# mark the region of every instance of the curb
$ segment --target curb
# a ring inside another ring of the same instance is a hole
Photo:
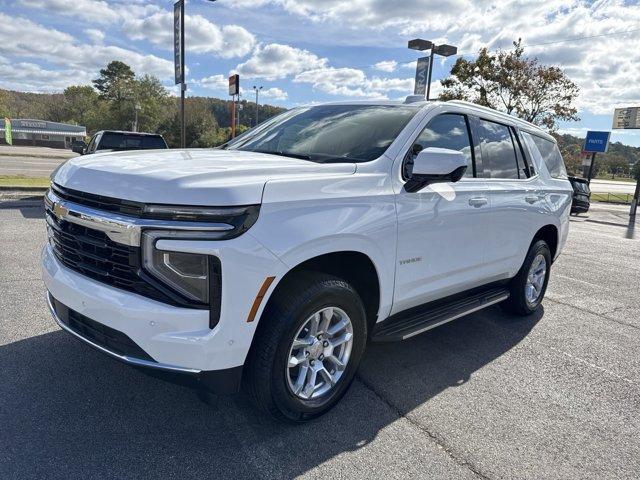
[[[43,195],[47,191],[48,187],[26,186],[0,186],[0,193],[13,192],[30,192],[39,193]]]

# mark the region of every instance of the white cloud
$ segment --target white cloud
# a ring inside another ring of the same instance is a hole
[[[196,80],[192,83],[208,88],[217,90],[228,89],[228,79],[221,74],[219,74],[206,77],[199,80]]]
[[[327,58],[320,58],[307,50],[303,50],[286,45],[273,43],[265,45],[259,45],[250,58],[245,62],[238,65],[236,69],[238,73],[248,78],[263,78],[267,80],[273,80],[282,78],[299,73],[306,70],[323,67],[327,64]]]
[[[270,87],[272,88],[263,89],[262,94],[264,97],[279,101],[286,100],[288,97],[288,93],[279,88],[275,87]]]
[[[87,37],[91,42],[95,44],[99,44],[103,43],[105,36],[104,32],[98,29],[93,28],[89,28],[84,30],[84,32]]]
[[[119,13],[109,5],[106,1],[98,0],[20,0],[20,3],[24,6],[31,8],[51,11],[64,16],[75,16],[92,22],[101,23],[109,23],[118,20],[120,17]]]
[[[381,61],[373,65],[373,68],[380,71],[387,72],[391,72],[395,71],[398,66],[398,62],[395,60],[388,60],[386,61]]]
[[[23,62],[9,64],[9,62],[0,58],[0,67],[4,73],[0,77],[0,88],[15,90],[34,92],[51,92],[60,91],[70,85],[77,84],[85,84],[91,82],[91,74],[83,70],[66,69],[64,70],[51,70],[45,69],[38,65],[33,63]]]
[[[113,60],[120,60],[130,65],[136,73],[156,75],[161,78],[170,78],[173,73],[173,64],[168,60],[148,54],[143,54],[117,46],[90,45],[85,42],[80,43],[69,34],[45,27],[20,17],[11,17],[0,12],[0,43],[3,47],[3,54],[20,58],[33,58],[59,67],[60,76],[56,76],[56,70],[45,70],[51,73],[53,81],[49,90],[61,87],[65,72],[81,72],[69,76],[69,82],[65,85],[87,83],[91,77],[97,75],[97,70]],[[15,61],[16,67],[26,71],[34,69],[34,64]],[[20,84],[15,84],[13,88],[20,88]],[[3,79],[9,77],[3,72]],[[46,71],[40,67],[40,72]]]
[[[186,39],[185,44],[188,51],[202,54],[207,53],[212,53],[224,58],[228,58],[244,56],[252,50],[255,44],[255,37],[244,28],[236,25],[226,25],[221,28],[200,15],[186,15],[185,24],[189,26],[185,29]],[[174,15],[170,12],[164,11],[142,18],[130,18],[124,20],[124,32],[130,38],[136,40],[146,40],[168,50],[173,50],[173,31],[172,24]]]
[[[385,78],[374,77],[369,79],[361,69],[324,67],[303,72],[295,76],[293,81],[297,83],[310,83],[314,89],[330,94],[351,97],[358,97],[382,99],[388,98],[387,93],[394,91],[410,94],[413,87],[413,80],[409,79]]]

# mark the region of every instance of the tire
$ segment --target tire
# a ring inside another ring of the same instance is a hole
[[[537,240],[531,246],[526,256],[523,264],[517,275],[513,278],[509,285],[510,295],[509,299],[502,303],[501,306],[510,313],[522,316],[530,315],[536,311],[545,295],[550,275],[551,259],[550,249],[544,240]],[[530,283],[528,281],[533,266],[537,265],[541,258],[544,259],[544,278],[540,281],[538,276],[531,277],[537,280]],[[535,293],[535,301],[527,295],[527,291]]]
[[[308,421],[329,411],[344,395],[352,382],[365,349],[367,338],[367,325],[364,307],[361,299],[353,288],[344,280],[326,274],[305,272],[284,280],[270,300],[260,321],[246,364],[244,387],[258,407],[279,420],[296,423]],[[320,379],[313,379],[313,384],[325,384],[315,392],[312,388],[309,370],[324,366],[331,378],[331,383],[322,371],[317,374]],[[349,337],[348,326],[338,332],[337,328],[346,323],[351,324],[351,342],[343,340]],[[345,367],[339,371],[338,363],[334,363],[341,351]],[[317,335],[312,335],[314,320],[318,317],[321,321],[316,331]],[[344,341],[341,346],[323,348],[328,341],[335,343]],[[309,346],[295,348],[294,339]],[[332,352],[325,358],[320,358],[321,352]],[[300,378],[307,386],[300,391]],[[299,358],[303,359],[299,365],[291,367]],[[330,336],[332,329],[339,333]],[[322,328],[325,319],[328,323]],[[325,339],[316,341],[319,336]],[[345,315],[349,322],[344,322]]]

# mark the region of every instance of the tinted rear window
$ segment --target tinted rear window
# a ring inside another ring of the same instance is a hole
[[[141,135],[134,135],[122,133],[110,132],[103,133],[103,135],[97,150],[125,150],[148,149],[163,149],[167,147],[161,136]]]
[[[483,176],[487,178],[492,178],[515,179],[519,178],[516,152],[509,127],[505,125],[485,120],[479,120],[477,132],[480,144],[482,154],[483,170]]]
[[[540,153],[543,160],[551,176],[555,178],[567,178],[567,173],[560,151],[555,143],[537,136],[532,135],[533,140]]]

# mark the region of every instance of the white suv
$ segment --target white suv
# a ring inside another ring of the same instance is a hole
[[[43,252],[43,273],[50,307],[59,326],[90,345],[126,363],[184,375],[217,393],[236,392],[243,384],[262,408],[281,419],[300,422],[327,412],[348,389],[368,342],[404,339],[498,302],[516,315],[532,314],[543,299],[551,267],[567,238],[572,192],[555,139],[535,126],[499,112],[463,102],[409,102],[337,103],[293,109],[268,121],[218,149],[104,153],[70,160],[54,173],[46,201],[49,241]]]

